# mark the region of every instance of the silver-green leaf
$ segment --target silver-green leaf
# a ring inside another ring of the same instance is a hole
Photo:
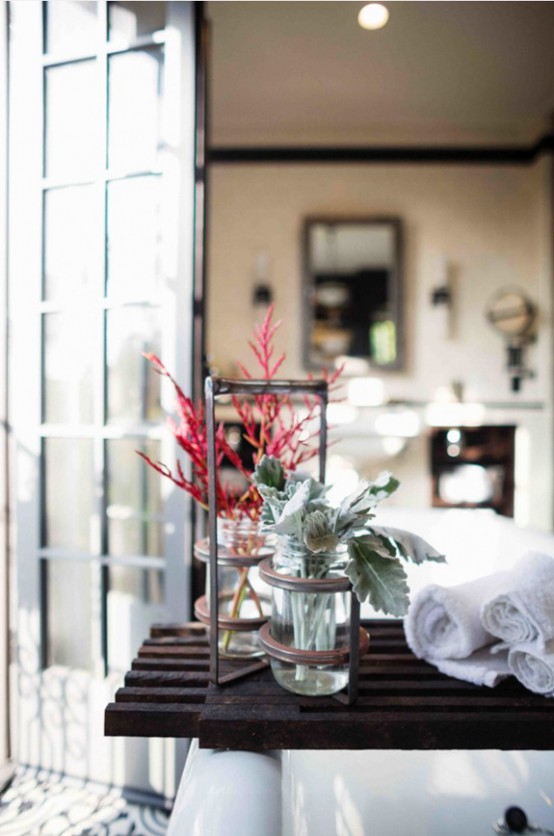
[[[399,560],[388,556],[383,556],[375,550],[373,538],[362,538],[350,539],[348,546],[350,561],[345,571],[352,582],[354,591],[361,603],[367,599],[375,610],[398,617],[404,616],[408,610],[409,602],[409,591],[406,574]]]
[[[296,538],[302,542],[303,528],[303,520],[310,490],[310,481],[308,480],[294,485],[296,489],[294,493],[284,506],[280,516],[273,530],[278,534],[298,537]]]
[[[320,510],[316,510],[306,515],[304,522],[304,542],[308,549],[315,553],[321,553],[335,549],[339,542],[339,538],[332,530],[327,515]]]
[[[405,559],[419,565],[426,561],[441,563],[447,562],[445,556],[440,553],[424,539],[418,535],[400,529],[392,528],[380,528],[372,526],[371,531],[376,535],[387,538],[395,543],[400,556]]]
[[[258,489],[263,485],[282,491],[285,484],[285,471],[280,461],[272,456],[263,455],[259,463],[257,464],[252,478]]]

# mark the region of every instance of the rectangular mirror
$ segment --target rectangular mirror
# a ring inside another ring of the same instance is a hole
[[[353,357],[366,359],[370,367],[389,369],[401,369],[403,337],[401,318],[402,279],[401,260],[401,222],[396,218],[354,219],[312,219],[305,220],[303,244],[304,252],[304,362],[309,369],[333,366],[338,357]]]

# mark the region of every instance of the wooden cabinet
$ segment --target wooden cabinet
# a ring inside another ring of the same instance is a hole
[[[513,517],[514,507],[515,426],[481,426],[477,427],[465,427],[433,428],[430,440],[430,452],[432,479],[432,507],[491,508],[504,516]]]

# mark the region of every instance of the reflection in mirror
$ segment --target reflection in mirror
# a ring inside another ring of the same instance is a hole
[[[368,360],[373,367],[398,369],[402,364],[400,304],[401,289],[400,238],[400,221],[396,219],[352,219],[346,220],[308,219],[305,224],[304,248],[305,270],[304,292],[306,317],[305,363],[309,367],[330,366],[339,357],[359,357]]]

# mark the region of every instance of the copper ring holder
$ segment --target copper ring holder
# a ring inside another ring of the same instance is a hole
[[[305,578],[283,574],[273,569],[272,564],[271,557],[267,557],[260,564],[259,570],[260,578],[265,581],[268,585],[293,592],[320,593],[328,593],[350,591],[352,587],[349,578],[345,576],[329,577],[317,579],[311,578]]]
[[[269,655],[283,662],[299,665],[321,666],[330,665],[344,665],[349,661],[350,653],[349,647],[312,651],[299,649],[277,642],[270,633],[270,624],[266,623],[260,628],[259,641],[261,648]],[[365,629],[359,628],[359,634],[358,647],[360,655],[366,654],[369,645],[369,635]]]
[[[267,621],[267,618],[258,617],[252,618],[243,618],[218,615],[218,626],[220,629],[240,632],[249,632],[260,629]],[[211,620],[211,616],[207,596],[203,595],[194,602],[194,614],[197,619],[209,627]]]
[[[270,559],[271,553],[265,546],[262,554],[238,555],[223,550],[218,552],[217,561],[218,565],[236,568],[238,569],[256,567],[263,559]],[[218,611],[217,622],[219,629],[240,632],[251,632],[257,630],[267,621],[267,617],[244,618],[220,615]],[[194,601],[194,614],[196,618],[207,626],[211,626],[211,616],[210,603],[207,596],[203,595]],[[194,546],[194,556],[199,560],[205,563],[209,563],[210,557],[209,537],[196,542]],[[226,600],[226,595],[218,594],[218,602]],[[267,597],[259,596],[267,602]]]
[[[263,560],[272,556],[272,554],[265,546],[262,553],[254,553],[246,555],[241,555],[223,551],[220,550],[218,554],[218,565],[230,566],[240,568],[257,566]],[[209,563],[210,553],[209,538],[204,539],[196,542],[194,546],[194,556],[199,560],[205,563]]]

